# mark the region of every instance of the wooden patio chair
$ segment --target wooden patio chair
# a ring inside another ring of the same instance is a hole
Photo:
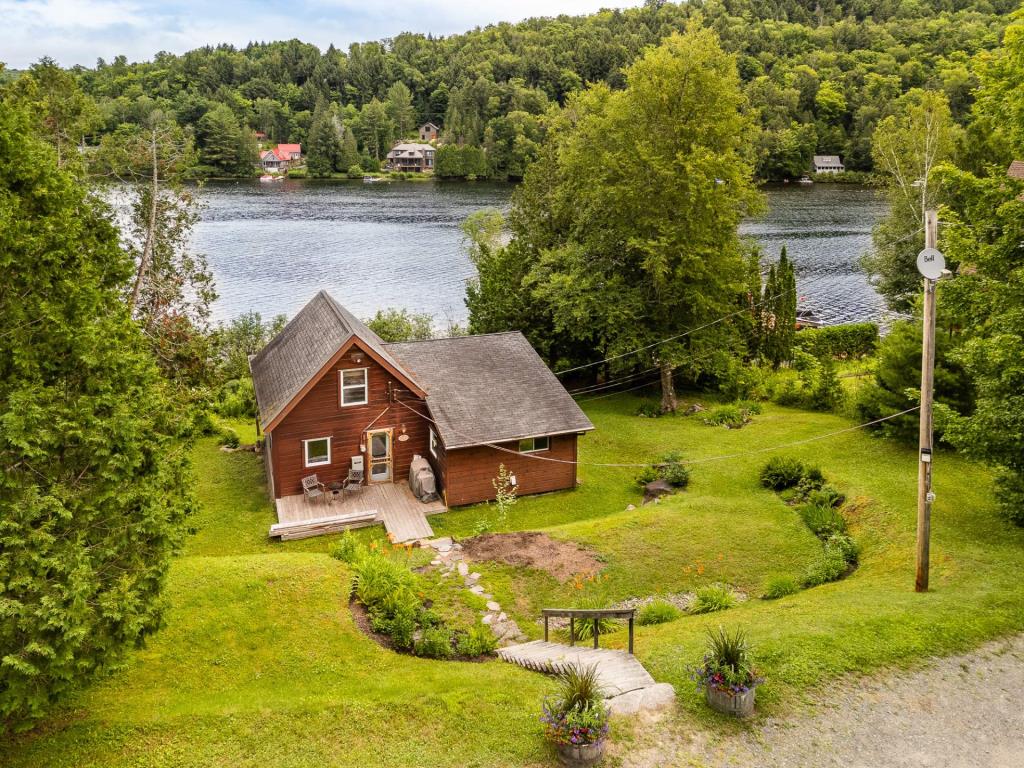
[[[303,492],[306,500],[310,502],[324,502],[327,498],[325,485],[319,481],[316,474],[305,477],[302,481]]]
[[[364,474],[364,460],[362,456],[355,456],[351,458],[351,464],[349,472],[343,483],[342,489],[344,493],[348,492],[359,493],[363,490]]]

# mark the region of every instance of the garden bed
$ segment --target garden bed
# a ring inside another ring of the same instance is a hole
[[[546,572],[563,583],[579,576],[592,576],[605,566],[595,553],[573,542],[553,538],[544,533],[532,532],[516,532],[518,533],[485,534],[462,541],[463,553],[470,560],[481,560],[497,562],[518,567],[525,567]]]

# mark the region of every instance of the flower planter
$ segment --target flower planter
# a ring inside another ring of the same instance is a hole
[[[583,745],[558,744],[558,754],[560,762],[570,768],[585,768],[596,765],[604,756],[605,740],[603,739],[595,743]]]
[[[716,711],[738,717],[747,717],[754,713],[756,688],[751,688],[741,695],[708,687],[705,692],[708,705]]]

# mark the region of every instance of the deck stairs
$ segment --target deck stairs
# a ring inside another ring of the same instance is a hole
[[[639,690],[650,688],[656,685],[655,681],[635,656],[625,651],[600,648],[596,649],[571,646],[541,640],[510,646],[497,650],[497,655],[506,662],[513,663],[530,670],[545,673],[557,673],[571,666],[596,666],[598,677],[608,699]]]
[[[272,537],[279,537],[282,541],[306,538],[332,533],[337,533],[349,529],[378,523],[378,510],[361,510],[353,513],[326,516],[298,521],[279,523],[272,525],[268,534]]]

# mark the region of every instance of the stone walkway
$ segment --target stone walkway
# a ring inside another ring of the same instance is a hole
[[[710,768],[1020,768],[1024,765],[1024,635],[992,643],[968,654],[935,660],[917,671],[881,673],[867,677],[851,677],[811,697],[806,707],[781,717],[757,720],[741,730],[700,727],[670,718],[648,721],[618,756],[623,768],[659,768],[663,766],[695,766]]]
[[[433,548],[437,554],[430,564],[441,569],[442,578],[452,578],[461,579],[466,590],[486,600],[485,610],[481,612],[481,622],[489,626],[502,647],[522,642],[527,639],[515,621],[507,615],[480,582],[480,573],[470,571],[469,563],[463,558],[461,545],[454,542],[451,537],[423,540],[421,544]]]

